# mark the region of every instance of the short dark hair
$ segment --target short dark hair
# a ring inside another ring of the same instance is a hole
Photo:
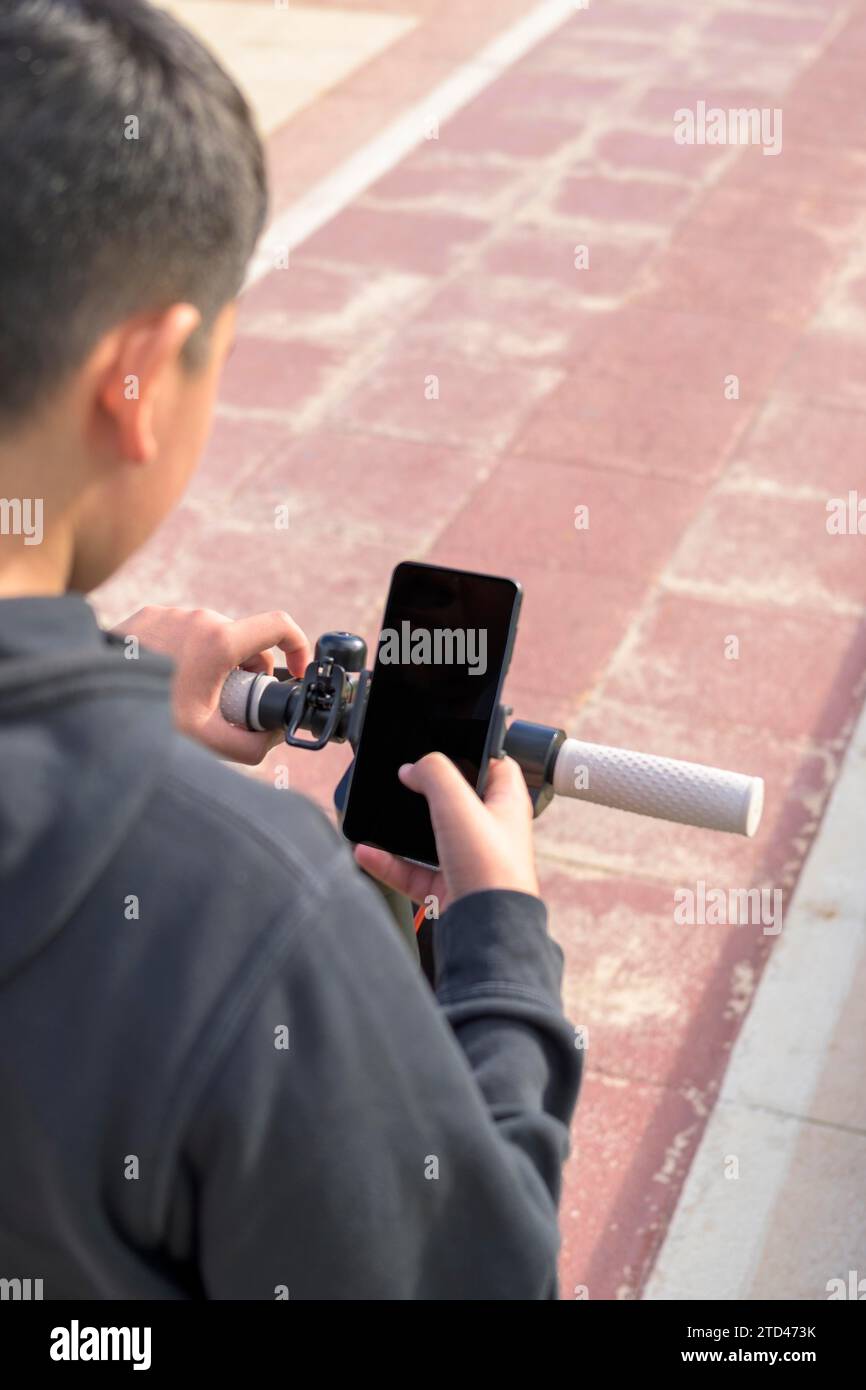
[[[190,364],[201,355],[216,316],[239,290],[268,208],[263,150],[246,101],[213,56],[181,24],[143,0],[0,0],[0,425],[16,425],[84,359],[103,333],[133,313],[187,301],[200,309],[204,322],[189,346]]]

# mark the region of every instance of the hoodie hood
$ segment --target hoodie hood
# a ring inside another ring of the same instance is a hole
[[[172,727],[170,696],[171,662],[143,649],[136,659],[128,659],[122,639],[102,632],[83,597],[68,595],[58,598],[0,599],[0,980],[15,972],[60,931],[84,899],[131,828],[164,772],[171,751]]]

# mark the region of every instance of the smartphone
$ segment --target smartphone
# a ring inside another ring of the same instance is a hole
[[[351,842],[371,844],[426,866],[438,867],[436,846],[426,799],[404,787],[397,777],[399,767],[436,750],[448,756],[479,794],[483,793],[502,688],[513,649],[522,594],[521,586],[513,579],[405,561],[393,572],[365,716],[345,806],[342,831]]]

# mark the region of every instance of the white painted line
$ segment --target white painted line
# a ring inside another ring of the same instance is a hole
[[[260,280],[278,265],[281,259],[344,208],[374,182],[394,167],[433,130],[486,88],[532,48],[582,9],[576,0],[545,0],[482,50],[430,93],[425,99],[410,108],[335,171],[274,219],[261,241],[248,273],[246,288]]]
[[[866,950],[866,907],[862,893],[863,827],[866,822],[866,712],[864,708],[827,808],[750,1011],[736,1043],[717,1104],[698,1149],[656,1265],[643,1293],[644,1299],[742,1299],[752,1296],[751,1287],[803,1129],[814,1122],[819,1088],[836,1028],[850,994],[858,963]],[[735,1181],[725,1176],[725,1159],[736,1154],[741,1174]],[[818,1113],[819,1123],[833,1123]]]

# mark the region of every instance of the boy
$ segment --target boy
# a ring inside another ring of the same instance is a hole
[[[540,1298],[555,1292],[558,1191],[580,1061],[559,1003],[560,954],[548,937],[534,869],[528,796],[514,764],[495,764],[485,805],[439,754],[400,774],[430,804],[443,868],[435,878],[370,848],[356,851],[362,867],[415,898],[434,890],[448,909],[436,925],[434,998],[345,844],[310,803],[242,778],[172,728],[170,663],[149,649],[126,661],[120,639],[100,633],[82,596],[109,576],[156,527],[180,496],[204,444],[245,266],[265,218],[263,156],[245,104],[227,76],[185,31],[141,0],[0,0],[0,619],[0,1273],[42,1279],[46,1298]],[[305,635],[285,613],[230,622],[216,614],[145,610],[124,627],[175,659],[174,722],[224,757],[256,762],[263,742],[220,721],[218,691],[235,664],[268,666],[275,645],[299,673],[309,656]],[[134,114],[140,138],[124,138]]]

